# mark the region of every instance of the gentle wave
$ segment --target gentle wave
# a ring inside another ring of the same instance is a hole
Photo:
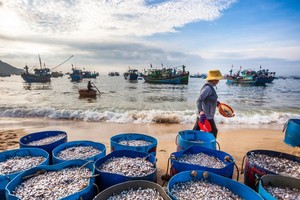
[[[195,122],[196,115],[193,110],[179,111],[146,110],[139,111],[137,110],[133,110],[122,113],[111,111],[83,110],[74,110],[47,108],[0,108],[0,117],[25,118],[44,118],[55,119],[76,120],[96,122],[130,123],[144,124],[151,123],[180,124],[189,124]],[[227,124],[285,124],[289,119],[300,118],[300,114],[279,112],[267,111],[262,110],[260,113],[242,112],[236,112],[236,116],[232,118],[226,118],[217,113],[216,112],[215,119],[216,123]]]

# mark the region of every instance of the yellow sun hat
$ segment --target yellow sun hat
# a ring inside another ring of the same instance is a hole
[[[210,70],[208,73],[208,75],[206,79],[204,79],[209,81],[210,80],[219,80],[223,79],[223,77],[220,71],[218,70]]]

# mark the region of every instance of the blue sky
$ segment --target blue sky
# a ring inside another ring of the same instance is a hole
[[[71,70],[71,64],[105,74],[111,71],[125,71],[129,66],[140,70],[149,68],[151,62],[153,66],[161,67],[161,62],[166,66],[179,66],[184,64],[191,73],[204,73],[211,69],[220,69],[225,75],[233,65],[236,70],[241,66],[245,69],[259,69],[260,65],[273,71],[280,75],[291,75],[300,74],[300,0],[171,0],[167,1],[159,0],[78,0],[59,1],[43,0],[0,0],[0,60],[22,69],[26,63],[30,66],[38,65],[37,54],[41,55],[42,60],[48,68],[53,68],[72,55],[75,57],[56,69],[66,72]]]

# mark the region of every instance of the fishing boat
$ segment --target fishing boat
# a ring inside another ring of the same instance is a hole
[[[27,65],[23,68],[25,69],[25,73],[21,74],[22,79],[23,78],[25,82],[30,83],[44,83],[49,82],[51,81],[51,77],[50,70],[49,68],[43,68],[42,65],[40,56],[37,57],[39,57],[40,69],[36,68],[35,70],[34,68],[34,73],[31,73],[27,70],[29,69]]]
[[[72,73],[70,75],[71,81],[73,81],[77,82],[81,80],[82,80],[83,76],[82,78],[82,70],[77,69],[72,67]]]
[[[227,80],[227,84],[237,84],[256,85],[264,85],[267,83],[272,83],[272,82],[275,78],[275,72],[269,72],[269,70],[267,69],[261,69],[261,67],[260,66],[260,70],[257,71],[248,69],[249,70],[241,70],[241,67],[240,70],[236,73],[232,74],[232,69],[230,70],[230,74],[225,76],[226,80]]]
[[[121,74],[118,72],[114,72],[114,76],[119,76]]]
[[[133,81],[137,80],[139,75],[138,70],[134,69],[129,69],[128,71],[123,74],[123,75],[125,79],[126,80]]]
[[[55,78],[62,77],[64,74],[60,71],[61,72],[56,71],[52,71],[53,70],[57,68],[69,60],[73,57],[74,57],[72,54],[71,56],[58,65],[51,69],[51,76],[51,77]]]
[[[98,75],[99,77],[99,73],[88,71],[82,71],[82,78],[96,78]]]
[[[207,75],[205,74],[201,74],[197,73],[197,74],[190,75],[190,78],[199,78],[206,79],[207,77]]]
[[[96,97],[97,93],[97,91],[92,89],[91,90],[85,89],[80,89],[79,92],[80,97],[88,97],[89,98]]]
[[[51,77],[55,78],[62,77],[63,77],[64,74],[62,72],[54,71],[52,72],[51,73]]]
[[[12,75],[10,74],[0,73],[0,77],[10,77]]]
[[[149,83],[168,84],[188,84],[189,78],[189,72],[187,71],[185,71],[186,66],[182,65],[182,70],[177,70],[177,68],[172,68],[152,69],[153,68],[147,70],[146,74],[143,75],[145,82]]]
[[[108,75],[111,76],[115,76],[115,73],[113,72],[109,72]]]
[[[120,75],[119,72],[109,72],[108,75],[111,76],[119,76]]]

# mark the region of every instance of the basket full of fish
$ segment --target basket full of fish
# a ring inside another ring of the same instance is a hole
[[[156,182],[157,178],[156,159],[153,154],[149,154],[147,153],[129,150],[117,150],[119,151],[114,151],[104,157],[99,159],[95,162],[96,174],[100,175],[96,178],[96,182],[100,190],[105,189],[113,185],[124,182],[134,180],[146,180]]]
[[[177,151],[182,151],[187,149],[188,147],[193,146],[200,146],[212,149],[216,149],[216,143],[217,145],[216,139],[212,133],[200,131],[190,130],[185,130],[183,131],[179,131],[177,136],[175,142],[177,146]]]
[[[45,151],[41,149],[31,148],[23,148],[21,149],[17,149],[5,151],[0,153],[0,199],[5,199],[5,186],[15,177],[19,174],[24,171],[40,165],[48,165],[49,163],[49,154]]]
[[[45,199],[78,200],[82,199],[86,200],[90,200],[94,198],[96,194],[95,181],[94,166],[92,162],[88,162],[83,160],[71,160],[58,164],[54,165],[42,166],[35,167],[24,172],[15,177],[6,187],[6,196],[7,200],[24,199]]]
[[[278,175],[272,175],[268,174],[261,177],[259,181],[258,189],[258,193],[266,200],[289,199],[300,199],[300,179],[298,179],[290,177]]]
[[[181,172],[172,177],[169,182],[167,188],[169,196],[174,200],[181,200],[186,199],[190,200],[209,199],[219,199],[252,200],[262,200],[261,196],[253,190],[247,186],[234,180],[215,174],[210,172],[199,170],[194,170],[188,171]]]
[[[244,183],[254,189],[256,188],[257,179],[262,176],[268,174],[273,174],[287,176],[296,178],[300,180],[300,157],[295,156],[293,155],[275,151],[267,150],[253,150],[246,153],[244,157],[242,165],[244,165],[244,170],[241,170],[242,173],[244,173]]]
[[[171,165],[171,174],[173,175],[183,171],[196,170],[202,170],[207,171],[227,177],[232,179],[233,174],[235,161],[233,157],[227,153],[220,151],[199,146],[190,146],[189,148],[183,151],[176,152],[172,153],[170,157]]]
[[[136,180],[134,181],[128,181],[123,183],[117,184],[106,189],[99,193],[94,199],[95,200],[111,200],[130,199],[154,200],[170,200],[170,198],[162,187],[156,183],[150,181],[140,180]]]
[[[104,144],[96,142],[91,141],[87,141],[81,140],[83,141],[77,141],[67,142],[60,145],[55,148],[52,152],[52,160],[53,164],[64,162],[68,160],[80,159],[94,162],[99,159],[105,156],[106,154],[106,148]]]
[[[110,140],[111,152],[117,150],[131,150],[143,152],[147,153],[151,153],[155,156],[156,156],[157,142],[158,144],[157,139],[148,135],[137,133],[122,133],[124,134],[119,134],[112,137],[111,138]]]
[[[51,157],[52,151],[53,149],[63,143],[67,142],[67,133],[63,131],[43,131],[41,132],[37,132],[26,135],[21,138],[20,138],[19,142],[20,148],[28,147],[33,148],[39,148],[43,149],[48,152]]]

